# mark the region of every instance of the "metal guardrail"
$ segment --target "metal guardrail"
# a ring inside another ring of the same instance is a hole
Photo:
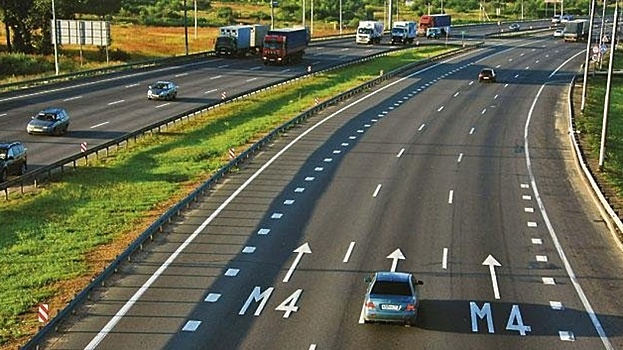
[[[112,262],[79,293],[44,327],[21,348],[25,350],[38,349],[40,344],[51,332],[56,331],[62,321],[73,312],[80,304],[89,299],[90,293],[100,286],[105,286],[105,280],[115,273],[125,261],[130,261],[133,254],[141,250],[146,242],[153,241],[155,234],[163,231],[163,227],[188,208],[202,196],[229,172],[237,167],[243,162],[252,156],[285,131],[306,120],[310,117],[332,105],[344,100],[384,81],[415,67],[448,57],[452,55],[470,50],[481,44],[469,47],[463,47],[453,51],[404,66],[371,80],[315,106],[276,128],[267,135],[244,151],[219,170],[209,179],[183,199],[169,209],[156,220]],[[370,60],[379,57],[388,55],[391,51],[369,56],[315,73],[304,74],[304,76],[317,74]],[[269,88],[265,87],[250,93],[244,93],[232,98],[233,101]],[[99,150],[106,149],[111,146],[111,142],[100,146]],[[142,132],[154,130],[156,128],[146,127]],[[82,156],[75,156],[67,159],[75,159],[82,158]],[[137,130],[131,137],[139,136]],[[159,124],[164,125],[173,120],[170,120]],[[288,82],[283,82],[276,85],[282,85]],[[290,79],[295,80],[301,77]]]

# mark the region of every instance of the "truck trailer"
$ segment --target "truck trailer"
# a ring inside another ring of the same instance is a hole
[[[379,21],[360,21],[358,27],[356,37],[356,44],[379,44],[383,36],[384,27],[384,23]]]
[[[588,39],[589,25],[589,21],[585,19],[579,19],[575,20],[571,20],[564,23],[565,27],[564,28],[563,37],[565,42],[585,41]]]
[[[285,28],[279,29],[269,30],[264,38],[262,58],[264,64],[274,63],[283,65],[302,60],[304,52],[308,45],[310,37],[307,28]]]
[[[421,16],[418,24],[417,33],[418,36],[427,36],[427,28],[439,28],[443,36],[448,35],[451,29],[451,16],[446,14],[436,14],[432,15],[425,15]]]
[[[251,54],[256,54],[262,51],[264,36],[268,33],[269,26],[265,25],[256,24],[252,25],[237,25],[221,27],[219,31],[219,35],[216,40],[215,47],[216,54],[225,56],[234,57],[234,56],[243,57],[250,53]]]
[[[417,33],[417,25],[415,21],[396,21],[393,25],[391,32],[391,43],[393,44],[400,43],[405,44],[409,43],[413,43]]]

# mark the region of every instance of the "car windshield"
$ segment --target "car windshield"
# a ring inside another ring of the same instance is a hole
[[[396,28],[392,29],[392,34],[396,34],[400,35],[406,32],[406,29],[400,28]]]
[[[481,74],[484,75],[493,75],[493,71],[492,70],[484,69],[486,70],[482,70]]]
[[[372,29],[368,28],[359,28],[358,31],[359,34],[370,34],[372,33]]]
[[[36,116],[37,121],[38,120],[47,121],[53,121],[56,119],[56,115],[51,113],[41,113]]]
[[[157,83],[153,85],[153,88],[156,89],[163,89],[167,88],[167,84],[165,83]]]
[[[377,281],[374,285],[370,293],[371,294],[397,295],[406,296],[412,296],[411,289],[408,283],[403,282],[381,281]]]
[[[264,46],[265,48],[273,50],[276,50],[281,48],[281,43],[274,40],[267,40],[266,42],[265,40]]]

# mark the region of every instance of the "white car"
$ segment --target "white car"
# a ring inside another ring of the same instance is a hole
[[[564,35],[564,31],[562,29],[558,29],[554,31],[553,36],[557,38],[563,37]]]

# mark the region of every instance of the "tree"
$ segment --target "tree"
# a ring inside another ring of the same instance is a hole
[[[93,14],[103,19],[108,15],[111,15],[117,13],[121,10],[122,6],[122,0],[84,0],[84,1],[81,7],[80,12],[86,14]]]

